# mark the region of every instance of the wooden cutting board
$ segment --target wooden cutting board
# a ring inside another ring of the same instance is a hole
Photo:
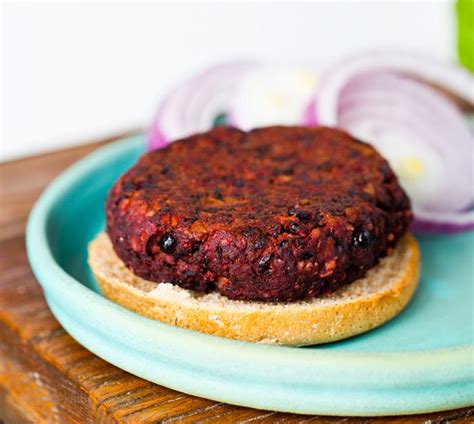
[[[51,180],[68,166],[97,147],[115,139],[115,137],[82,146],[0,164],[0,424],[29,422],[40,423],[85,422],[124,423],[149,422],[184,423],[207,422],[250,422],[263,423],[286,422],[311,422],[331,423],[346,422],[365,423],[369,422],[386,423],[426,422],[434,423],[457,422],[474,422],[474,407],[445,412],[407,417],[361,418],[309,416],[263,411],[229,405],[180,393],[140,379],[105,362],[75,342],[62,328],[49,311],[40,288],[31,271],[26,257],[24,235],[26,221],[30,210],[40,193]]]

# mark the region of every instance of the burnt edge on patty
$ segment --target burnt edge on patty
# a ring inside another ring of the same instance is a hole
[[[176,142],[164,149],[144,154],[135,165],[118,180],[109,192],[106,205],[107,231],[117,254],[135,274],[150,281],[172,283],[187,289],[208,292],[216,289],[230,299],[273,301],[291,301],[331,292],[361,277],[385,255],[390,254],[397,241],[405,232],[412,218],[409,200],[387,162],[369,145],[355,139],[345,132],[331,128],[271,127],[253,130],[247,133],[229,127],[221,127]]]

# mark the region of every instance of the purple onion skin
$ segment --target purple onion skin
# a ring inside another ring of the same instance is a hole
[[[410,227],[411,231],[416,234],[451,234],[458,233],[474,229],[474,222],[457,223],[449,222],[439,222],[429,221],[417,218],[415,218]]]
[[[152,124],[147,133],[147,151],[151,151],[160,149],[166,147],[171,143],[167,139],[155,124]]]
[[[304,125],[311,126],[317,126],[318,124],[317,114],[316,107],[316,103],[313,99],[308,105],[306,109],[304,114],[303,121]]]

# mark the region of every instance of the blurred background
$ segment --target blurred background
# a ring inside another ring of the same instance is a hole
[[[57,148],[65,147],[148,125],[162,96],[178,81],[209,65],[239,58],[251,58],[268,62],[309,64],[321,69],[349,53],[376,47],[405,47],[443,60],[452,61],[456,60],[455,7],[452,1],[321,1],[310,3],[229,3],[181,3],[93,2],[42,3],[2,2],[2,121],[0,162]]]

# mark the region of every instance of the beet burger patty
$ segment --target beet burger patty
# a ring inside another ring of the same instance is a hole
[[[164,149],[144,154],[134,166],[115,183],[108,196],[106,208],[108,234],[117,255],[135,275],[152,282],[169,283],[197,291],[209,292],[214,290],[231,299],[274,301],[297,300],[331,292],[361,277],[384,256],[391,253],[400,237],[405,233],[412,217],[409,201],[388,164],[372,147],[339,130],[324,128],[272,127],[243,132],[235,129],[222,127],[178,141]]]

